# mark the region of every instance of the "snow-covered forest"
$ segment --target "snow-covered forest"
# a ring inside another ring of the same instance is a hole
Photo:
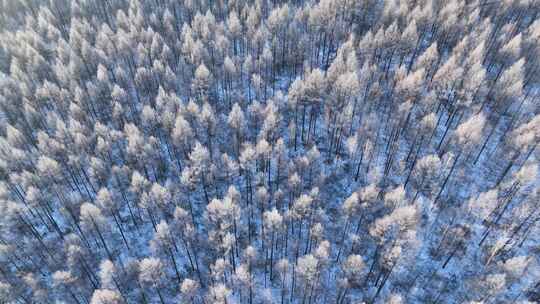
[[[538,174],[540,127],[540,1],[534,0],[229,0],[0,0],[0,303],[41,303],[110,304],[146,303],[239,304],[280,303],[313,304],[384,303],[538,303],[540,299],[540,181]]]

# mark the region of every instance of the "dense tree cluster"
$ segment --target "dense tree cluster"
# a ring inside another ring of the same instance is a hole
[[[3,0],[0,9],[0,302],[102,304],[155,303],[527,303],[540,301],[540,196],[537,145],[540,139],[540,1],[528,0],[385,0],[233,0],[229,1],[191,0]]]

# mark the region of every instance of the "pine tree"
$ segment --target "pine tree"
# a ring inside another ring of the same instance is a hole
[[[156,291],[162,304],[164,303],[164,299],[162,294],[159,289],[162,288],[163,281],[164,275],[165,277],[164,271],[163,264],[160,259],[154,258],[143,258],[139,263],[139,277],[138,279],[141,283],[151,287]]]

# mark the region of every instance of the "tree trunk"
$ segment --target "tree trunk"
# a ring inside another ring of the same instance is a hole
[[[436,205],[438,200],[442,194],[448,181],[450,178],[455,168],[462,153],[462,150],[460,150],[454,161],[449,173],[445,179],[436,198],[435,199],[433,204]]]

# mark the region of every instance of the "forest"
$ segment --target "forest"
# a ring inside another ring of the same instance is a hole
[[[397,304],[416,303],[517,304],[540,303],[540,179],[538,175],[540,130],[540,0],[0,0],[0,303],[43,304],[265,304]]]

